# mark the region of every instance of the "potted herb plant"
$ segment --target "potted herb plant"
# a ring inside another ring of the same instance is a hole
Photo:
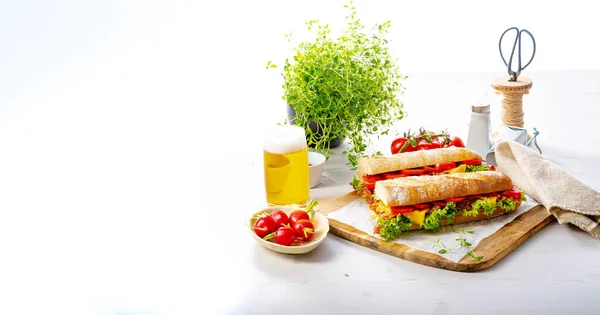
[[[352,2],[343,6],[350,11],[346,18],[347,24],[338,37],[332,37],[329,25],[313,20],[306,23],[308,30],[315,33],[315,40],[302,42],[292,49],[294,57],[286,59],[283,69],[283,98],[290,108],[288,112],[291,123],[304,127],[306,131],[308,145],[329,156],[331,147],[336,145],[335,141],[346,140],[349,146],[343,153],[347,156],[349,165],[356,166],[357,160],[364,155],[371,142],[371,136],[388,134],[396,121],[404,118],[403,102],[398,98],[404,94],[403,82],[407,77],[400,74],[397,60],[391,56],[386,36],[391,25],[389,21],[379,24],[369,30],[357,19],[355,6]],[[278,67],[269,61],[266,69]],[[291,35],[286,35],[289,41]]]

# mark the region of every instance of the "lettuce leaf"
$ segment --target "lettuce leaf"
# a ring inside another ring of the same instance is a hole
[[[394,218],[389,220],[378,219],[378,221],[380,228],[380,237],[387,241],[387,240],[391,240],[397,238],[403,231],[408,231],[413,223],[411,219],[402,215],[399,215]]]
[[[489,215],[493,213],[496,209],[497,207],[496,202],[496,198],[483,198],[485,199],[481,199],[475,200],[472,204],[472,212],[475,208],[478,212],[479,209],[483,209],[485,215]]]
[[[516,206],[516,202],[513,200],[509,198],[507,198],[497,202],[497,206],[508,212],[508,211],[512,211],[515,210]]]
[[[435,232],[439,230],[441,226],[444,222],[444,217],[448,223],[452,222],[455,216],[459,211],[454,203],[448,202],[444,208],[436,210],[426,216],[422,225],[421,224],[421,228],[431,232]]]
[[[485,166],[481,165],[467,165],[466,170],[466,172],[472,172],[485,171],[487,170]]]
[[[361,191],[364,187],[364,183],[361,181],[363,180],[357,179],[354,175],[351,184],[354,188],[357,193],[360,194]]]

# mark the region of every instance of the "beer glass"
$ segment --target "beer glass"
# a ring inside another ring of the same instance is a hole
[[[309,170],[307,146],[304,129],[300,127],[291,125],[281,125],[270,129],[265,137],[263,149],[264,153],[264,178],[266,194],[266,198],[269,205],[306,205],[309,199]]]

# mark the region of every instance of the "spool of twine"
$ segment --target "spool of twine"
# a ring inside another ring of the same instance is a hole
[[[532,82],[530,79],[523,77],[519,77],[517,81],[509,81],[509,77],[502,77],[494,80],[492,87],[503,95],[501,102],[501,120],[503,125],[524,128],[523,95],[528,94],[530,89],[532,86]]]

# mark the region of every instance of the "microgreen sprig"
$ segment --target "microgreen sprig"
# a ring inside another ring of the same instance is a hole
[[[483,256],[477,255],[473,249],[471,249],[472,244],[463,236],[466,234],[475,234],[475,231],[472,229],[463,229],[458,232],[454,226],[451,227],[452,232],[459,234],[456,239],[457,243],[454,247],[448,247],[439,239],[434,242],[433,248],[440,248],[438,253],[445,254],[450,252],[458,248],[462,247],[466,247],[471,250],[467,254],[470,258],[475,259],[479,261],[483,259]]]

